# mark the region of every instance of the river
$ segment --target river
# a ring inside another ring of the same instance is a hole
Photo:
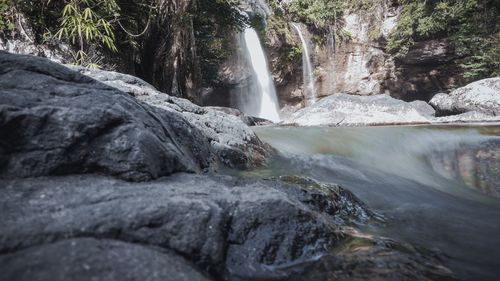
[[[326,183],[336,183],[351,191],[383,218],[384,223],[358,226],[364,231],[405,242],[436,253],[443,259],[443,263],[455,272],[461,279],[476,280],[498,280],[500,271],[500,125],[482,126],[348,127],[330,128],[308,127],[261,127],[255,129],[260,138],[280,150],[280,155],[273,160],[268,167],[246,172],[246,176],[267,177],[292,174],[311,178]]]

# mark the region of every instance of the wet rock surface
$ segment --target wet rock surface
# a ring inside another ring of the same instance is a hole
[[[353,232],[353,235],[341,243],[338,248],[324,256],[319,262],[314,264],[304,272],[293,276],[290,280],[361,280],[453,280],[457,280],[447,268],[439,266],[435,261],[440,260],[436,257],[428,257],[425,261],[411,254],[417,252],[415,248],[410,245],[398,243],[389,239],[382,239],[374,240],[371,238]],[[398,270],[393,270],[389,268],[398,268]]]
[[[217,169],[217,163],[221,162],[231,167],[244,168],[262,164],[271,150],[258,139],[252,131],[236,118],[223,113],[198,107],[184,99],[173,99],[168,95],[159,93],[145,83],[133,77],[115,73],[105,77],[124,90],[136,93],[141,90],[144,98],[157,106],[152,106],[118,90],[48,60],[29,56],[13,55],[0,51],[0,133],[3,137],[0,146],[0,174],[4,177],[20,177],[97,172],[135,181],[147,180],[177,172],[198,172]]]
[[[344,249],[346,240],[353,236],[349,226],[375,219],[372,213],[349,192],[336,185],[322,185],[310,180],[293,177],[261,181],[238,179],[227,176],[208,176],[178,174],[148,183],[132,183],[105,177],[88,175],[8,180],[0,180],[0,218],[3,222],[0,228],[0,271],[8,273],[12,278],[45,277],[71,276],[85,265],[84,260],[94,269],[83,276],[93,276],[100,280],[124,280],[111,273],[121,273],[133,280],[140,280],[141,276],[154,273],[161,277],[170,268],[177,267],[180,280],[186,276],[195,280],[204,280],[191,266],[219,280],[286,280],[298,272],[307,272],[308,267],[320,261],[332,251]],[[399,265],[399,259],[378,262],[376,268],[346,267],[348,264],[370,259],[371,252],[352,251],[341,256],[347,263],[341,260],[324,274],[335,276],[332,272],[340,271],[344,274],[355,274],[363,272],[364,276],[375,276],[380,269],[392,274],[410,274],[414,268],[424,271],[435,271],[428,263]],[[380,251],[411,257],[412,260],[423,261],[416,250],[401,251],[377,242],[379,238],[368,238]],[[142,259],[159,258],[151,263],[140,262],[141,267],[132,267],[133,261]],[[170,259],[177,260],[160,269]],[[23,271],[27,265],[35,265],[28,271]],[[117,255],[116,259],[100,260]],[[448,271],[444,276],[452,276]],[[429,263],[438,262],[431,259]]]

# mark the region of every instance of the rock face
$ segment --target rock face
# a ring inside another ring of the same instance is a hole
[[[152,106],[114,88],[44,59],[28,56],[21,56],[0,52],[0,133],[3,137],[0,146],[0,174],[5,177],[22,177],[92,172],[97,172],[137,181],[151,179],[181,171],[196,172],[216,169],[219,161],[229,166],[242,168],[262,164],[270,150],[238,119],[220,112],[199,108],[186,100],[176,99],[144,86],[145,82],[117,74],[106,76],[110,81],[116,81],[116,77],[126,77],[118,82],[123,90],[138,91],[151,94],[141,96],[162,107]]]
[[[358,11],[346,14],[343,18],[345,25],[343,29],[353,37],[344,40],[346,41],[336,43],[335,49],[327,52],[321,49],[331,49],[331,47],[317,48],[318,58],[321,63],[320,68],[325,69],[319,78],[323,85],[319,88],[323,93],[319,96],[324,96],[334,93],[346,93],[358,95],[373,95],[382,94],[386,92],[385,82],[389,79],[394,67],[394,61],[389,55],[385,53],[385,42],[389,33],[395,26],[395,20],[398,15],[397,10],[391,7],[375,7],[371,13]],[[329,80],[334,82],[330,82],[330,87],[328,87]]]
[[[387,89],[393,97],[407,101],[420,100],[429,101],[435,93],[449,90],[455,88],[459,85],[465,83],[459,61],[460,57],[456,54],[454,49],[448,41],[444,39],[442,40],[432,40],[416,42],[405,56],[395,59],[395,67],[391,72],[390,78],[385,83]]]
[[[440,116],[461,114],[468,112],[476,112],[491,116],[500,116],[500,77],[485,79],[470,84],[464,87],[455,90],[448,94],[442,93],[436,95],[431,99],[430,103],[436,110],[436,114]]]
[[[238,180],[231,177],[176,174],[171,177],[148,183],[131,183],[113,179],[89,175],[7,180],[0,180],[0,220],[0,271],[14,280],[26,280],[38,277],[42,280],[61,280],[78,273],[101,280],[140,280],[144,276],[164,276],[167,270],[177,270],[170,276],[176,280],[206,280],[197,271],[205,272],[217,280],[286,280],[298,272],[307,272],[307,267],[321,260],[323,255],[336,249],[347,263],[340,262],[327,271],[341,271],[344,275],[359,274],[374,277],[381,276],[381,272],[398,275],[405,273],[416,279],[422,271],[443,278],[451,274],[428,264],[436,262],[432,257],[422,258],[413,248],[402,251],[375,238],[364,238],[363,249],[377,249],[391,255],[399,255],[416,263],[400,265],[396,260],[386,259],[377,264],[377,268],[344,267],[370,257],[371,253],[357,250],[360,245],[348,242],[356,235],[344,227],[375,218],[351,193],[335,185],[321,185],[310,180],[292,177],[264,181]]]
[[[324,98],[312,106],[303,109],[298,111],[290,118],[283,123],[288,124],[295,124],[303,126],[352,126],[375,125],[404,124],[421,124],[430,123],[434,114],[434,110],[426,103],[422,101],[417,101],[409,103],[399,100],[394,99],[387,95],[365,96],[356,96],[340,93]]]

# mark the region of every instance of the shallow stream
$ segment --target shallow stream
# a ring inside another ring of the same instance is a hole
[[[461,278],[471,280],[499,280],[500,274],[500,125],[483,126],[450,126],[331,128],[266,127],[255,128],[258,135],[281,152],[281,156],[275,158],[268,167],[247,172],[245,176],[267,177],[292,174],[308,177],[326,183],[336,183],[351,191],[384,219],[382,224],[359,226],[366,232],[406,242],[418,247],[434,251],[443,257],[443,263],[454,271]]]

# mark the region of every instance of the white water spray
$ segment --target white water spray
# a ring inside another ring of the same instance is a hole
[[[254,114],[258,117],[270,120],[274,122],[279,122],[280,120],[278,109],[278,101],[273,81],[270,73],[265,55],[258,36],[255,30],[251,28],[246,28],[243,33],[244,53],[247,60],[251,65],[253,70],[254,82],[252,97],[252,101],[258,100],[258,103],[256,107],[256,112],[244,112],[248,114]]]
[[[296,30],[299,36],[302,43],[303,54],[302,56],[303,64],[303,68],[304,86],[306,93],[307,105],[315,104],[316,100],[315,79],[313,72],[310,56],[309,46],[306,41],[298,24],[294,23],[291,23]]]

